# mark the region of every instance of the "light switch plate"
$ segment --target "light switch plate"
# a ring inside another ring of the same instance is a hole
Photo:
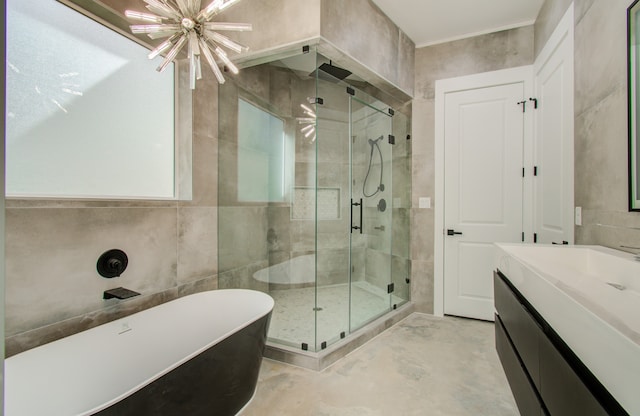
[[[426,209],[432,208],[431,207],[431,198],[429,197],[420,197],[419,200],[419,208]]]
[[[580,226],[582,226],[582,211],[581,207],[575,207],[575,225]]]

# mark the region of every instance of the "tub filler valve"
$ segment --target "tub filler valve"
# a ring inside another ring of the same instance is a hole
[[[99,274],[106,278],[112,278],[120,276],[125,270],[128,264],[128,257],[124,251],[117,249],[112,249],[103,253],[98,259],[96,267]]]

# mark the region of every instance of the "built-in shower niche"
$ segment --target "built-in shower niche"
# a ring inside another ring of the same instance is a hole
[[[219,87],[219,211],[219,288],[249,288],[268,292],[275,300],[269,334],[270,343],[296,351],[319,352],[408,301],[409,251],[410,161],[409,121],[404,114],[385,103],[384,94],[353,74],[341,81],[334,77],[344,75],[330,59],[316,52],[313,45],[306,54],[301,49],[282,54],[276,59],[261,59],[259,64],[248,67]]]

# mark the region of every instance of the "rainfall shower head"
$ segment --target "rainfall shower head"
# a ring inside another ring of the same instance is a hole
[[[332,82],[337,82],[342,80],[346,78],[353,73],[345,69],[332,65],[330,61],[330,63],[322,63],[317,69],[310,73],[310,76],[314,77],[316,76],[321,79]]]

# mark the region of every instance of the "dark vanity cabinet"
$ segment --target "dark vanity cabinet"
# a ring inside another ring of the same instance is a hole
[[[501,272],[497,270],[494,274],[494,289],[496,313],[495,326],[496,348],[521,415],[525,416],[534,415],[569,416],[628,415],[624,410],[529,303]]]

